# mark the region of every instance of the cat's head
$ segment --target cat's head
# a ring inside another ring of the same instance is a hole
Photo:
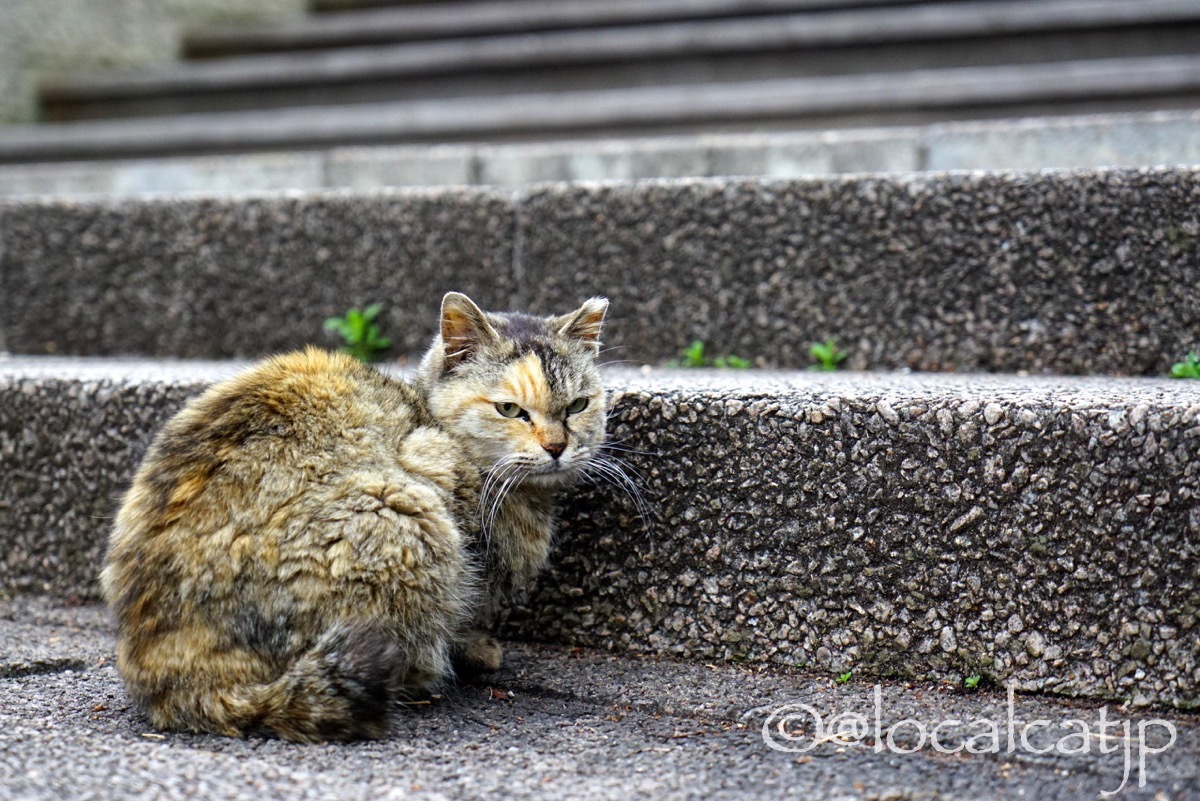
[[[602,325],[608,301],[593,297],[576,310],[560,316],[540,317],[525,314],[484,312],[465,295],[452,291],[443,298],[439,333],[422,362],[418,379],[428,398],[431,412],[445,428],[462,436],[480,466],[498,475],[552,486],[573,478],[596,453],[605,437],[606,403],[597,363]]]

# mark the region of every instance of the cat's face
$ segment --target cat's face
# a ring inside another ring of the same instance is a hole
[[[443,301],[440,333],[421,365],[421,380],[427,388],[431,411],[443,426],[464,438],[474,460],[499,481],[529,482],[553,486],[572,480],[596,454],[605,436],[605,397],[597,366],[599,336],[608,301],[594,298],[572,313],[550,318],[482,312],[467,296],[450,292]]]

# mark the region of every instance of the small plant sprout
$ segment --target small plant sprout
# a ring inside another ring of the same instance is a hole
[[[705,358],[704,354],[705,346],[703,341],[699,340],[695,340],[683,350],[680,358],[671,362],[671,366],[690,368],[701,368],[705,366]]]
[[[701,340],[695,340],[682,351],[680,358],[669,361],[666,366],[676,368],[699,368],[712,367],[724,369],[743,369],[750,368],[753,364],[748,360],[735,355],[727,355],[715,357],[708,357],[705,352],[705,343]]]
[[[1185,379],[1200,379],[1200,354],[1194,351],[1189,353],[1184,360],[1173,365],[1171,369],[1170,376],[1174,378]]]
[[[750,361],[735,355],[717,356],[713,361],[713,366],[722,369],[749,369],[752,365]]]
[[[976,690],[981,682],[981,675],[972,675],[964,678],[964,687],[968,690]]]
[[[809,370],[820,371],[836,371],[842,362],[847,358],[848,354],[839,350],[834,339],[829,339],[822,343],[813,343],[809,348],[809,355],[816,363],[810,366]]]
[[[845,672],[838,675],[835,680],[837,684],[846,684],[852,679],[853,675],[853,670],[849,670]]]
[[[378,325],[374,322],[381,310],[381,304],[373,304],[361,310],[354,308],[349,309],[343,317],[331,317],[325,321],[324,328],[339,335],[344,342],[341,351],[365,363],[376,361],[391,345],[390,339],[380,335]]]

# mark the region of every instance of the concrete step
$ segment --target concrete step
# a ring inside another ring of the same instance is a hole
[[[581,0],[460,0],[436,3],[363,3],[357,10],[330,9],[340,11],[267,24],[207,27],[188,31],[183,44],[186,56],[201,58],[266,52],[293,51],[512,33],[593,28],[664,21],[746,17],[785,12],[862,8],[909,4],[914,0],[655,0],[611,0],[602,4]]]
[[[611,434],[642,484],[639,503],[610,487],[586,488],[568,498],[553,567],[528,602],[512,612],[505,628],[512,636],[544,642],[698,659],[764,662],[837,673],[955,681],[975,674],[1021,689],[1192,707],[1200,705],[1200,470],[1200,392],[1188,382],[1163,380],[657,370],[650,373],[616,369],[607,373],[612,395]],[[186,399],[233,365],[13,359],[0,363],[0,575],[3,591],[91,598],[113,507],[152,433]]]
[[[461,14],[484,13],[488,7],[503,5],[511,7],[518,5],[510,0],[311,0],[309,6],[312,11],[321,14],[343,13],[382,8],[393,9],[399,8],[423,11],[440,8],[461,9]],[[907,5],[922,2],[940,2],[952,0],[807,0],[807,8],[820,9],[850,8],[892,5]],[[683,0],[699,11],[721,4],[725,0]],[[570,4],[564,0],[531,0],[532,5],[539,3],[546,8],[546,14],[554,14],[553,7]],[[744,0],[743,5],[753,7],[773,2],[773,0]],[[656,4],[670,5],[674,0],[656,0]],[[623,6],[622,0],[617,0],[612,6]],[[799,4],[806,0],[794,0]]]
[[[1181,111],[1021,119],[899,127],[764,134],[710,134],[583,141],[566,140],[526,143],[339,147],[302,151],[0,165],[0,198],[57,195],[117,197],[167,193],[222,193],[272,190],[369,189],[390,187],[480,185],[520,188],[538,182],[620,180],[683,177],[752,176],[787,179],[848,173],[965,170],[1023,170],[1200,165],[1200,112]]]
[[[1196,716],[1161,710],[1122,710],[1043,696],[1016,695],[1011,704],[1001,688],[964,692],[954,686],[856,679],[844,685],[813,671],[639,658],[585,649],[509,643],[502,671],[395,713],[392,736],[379,742],[299,748],[256,738],[244,740],[154,732],[129,704],[114,665],[112,632],[102,609],[25,598],[0,604],[0,751],[11,768],[0,781],[7,798],[35,801],[93,799],[99,786],[110,796],[188,796],[198,787],[210,801],[244,801],[249,791],[264,801],[313,801],[405,798],[420,801],[491,798],[599,801],[636,797],[733,801],[778,799],[782,788],[811,801],[976,801],[981,798],[1034,798],[1046,801],[1074,801],[1122,792],[1118,797],[1188,799],[1200,792],[1200,723]],[[783,743],[777,723],[788,710],[804,715],[800,703],[820,716],[827,732],[835,715],[862,716],[865,736],[819,743],[814,718],[786,720],[784,730],[798,739]],[[1098,738],[1108,732],[1106,747],[1069,750],[1083,727]],[[1001,733],[993,753],[963,750],[973,736]],[[1132,738],[1127,742],[1113,735],[1127,723]],[[1055,749],[1069,730],[1077,736]],[[768,743],[796,748],[775,751]]]
[[[718,20],[676,22],[240,57],[137,72],[92,73],[42,84],[45,118],[55,121],[403,101],[453,97],[485,97],[670,85],[716,87],[755,81],[819,81],[827,78],[968,67],[992,67],[1003,85],[1007,69],[1023,63],[1065,65],[1086,59],[1193,55],[1200,49],[1200,7],[1189,0],[1146,0],[1134,6],[1122,0],[1047,0],[1037,3],[972,0],[968,2]],[[1178,89],[1166,80],[1160,90],[1172,95]],[[1042,99],[1035,90],[1029,101]]]
[[[619,358],[654,364],[673,357],[693,339],[772,367],[804,368],[810,344],[836,337],[853,369],[1163,375],[1190,350],[1200,350],[1196,209],[1200,196],[1200,174],[1194,168],[1051,173],[895,175],[789,180],[715,179],[616,184],[540,185],[515,193],[479,188],[97,201],[41,200],[0,202],[0,329],[5,349],[22,354],[154,355],[196,358],[253,357],[324,340],[323,319],[375,301],[386,305],[382,324],[400,356],[419,354],[431,332],[429,311],[450,287],[467,292],[489,307],[554,311],[597,293],[614,301],[607,331]]]
[[[1194,104],[1200,93],[1200,56],[1176,56],[1139,59],[1116,59],[994,68],[965,68],[829,78],[552,93],[506,97],[436,100],[201,114],[43,126],[10,126],[0,130],[0,163],[311,148],[356,144],[541,139],[561,134],[607,136],[658,131],[688,132],[868,125],[1022,115],[1070,114]]]

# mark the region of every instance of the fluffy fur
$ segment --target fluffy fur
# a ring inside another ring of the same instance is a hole
[[[483,312],[463,294],[449,293],[442,303],[441,328],[412,383],[393,379],[340,354],[312,349],[267,360],[191,401],[157,436],[123,501],[109,545],[101,586],[118,622],[118,665],[130,694],[158,727],[238,736],[257,731],[300,742],[383,736],[394,697],[428,692],[457,668],[461,671],[495,670],[502,660],[499,645],[485,633],[495,612],[544,567],[554,524],[553,497],[588,468],[604,439],[605,401],[596,363],[606,300],[593,298],[571,314],[548,318]]]

